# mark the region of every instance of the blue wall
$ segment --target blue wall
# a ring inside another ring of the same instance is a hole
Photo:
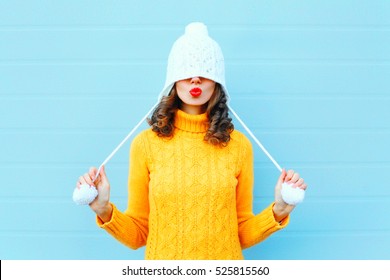
[[[244,251],[246,259],[390,259],[390,192],[388,175],[390,164],[390,63],[390,1],[335,1],[193,1],[43,1],[0,0],[0,170],[2,180],[0,196],[0,259],[143,259],[143,250],[133,251],[124,247],[95,225],[95,217],[88,207],[75,206],[71,198],[76,179],[92,165],[99,165],[102,161],[155,102],[164,82],[167,57],[172,43],[183,31],[185,25],[192,21],[204,21],[209,27],[209,33],[221,44],[226,60],[227,83],[231,96],[231,104],[282,166],[296,169],[310,185],[305,202],[296,208],[288,228],[277,233],[261,244]],[[254,208],[257,213],[272,201],[273,187],[279,172],[256,147],[256,182]],[[128,144],[106,165],[112,186],[112,200],[122,210],[126,208]],[[236,128],[242,130],[237,122]]]

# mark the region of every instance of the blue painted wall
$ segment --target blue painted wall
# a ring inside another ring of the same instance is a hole
[[[94,214],[86,207],[76,206],[70,198],[77,178],[92,165],[99,165],[102,161],[154,103],[164,83],[166,62],[171,45],[190,21],[204,21],[209,27],[209,33],[221,44],[226,60],[227,85],[231,95],[231,104],[283,167],[297,169],[310,185],[305,202],[293,213],[289,227],[277,233],[261,244],[244,251],[246,259],[390,259],[390,190],[387,178],[390,166],[390,1],[361,0],[357,1],[155,1],[43,1],[0,0],[0,160],[1,185],[0,200],[0,259],[143,259],[143,250],[133,251],[124,247],[95,225]],[[257,213],[272,201],[273,187],[279,172],[256,147],[256,182],[254,208]],[[112,186],[112,199],[122,211],[126,208],[128,144],[108,163],[107,170]]]

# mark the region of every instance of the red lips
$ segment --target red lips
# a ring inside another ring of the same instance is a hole
[[[198,87],[194,87],[196,88],[192,88],[189,92],[193,97],[197,97],[201,95],[202,93],[202,89]]]

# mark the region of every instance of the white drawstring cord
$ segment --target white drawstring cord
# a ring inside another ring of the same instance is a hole
[[[159,102],[157,102],[139,122],[128,134],[122,141],[111,153],[103,162],[99,167],[95,177],[92,182],[96,182],[95,181],[98,176],[100,172],[102,167],[115,155],[122,146],[134,133],[138,128],[146,119],[157,106]]]
[[[73,195],[73,199],[75,203],[81,205],[85,205],[91,203],[95,198],[98,194],[96,188],[84,185],[79,188],[75,188]],[[299,188],[294,188],[290,185],[283,183],[281,192],[284,201],[289,204],[295,205],[303,201],[305,191]],[[114,156],[123,145],[134,133],[138,128],[146,119],[157,106],[159,102],[157,102],[139,122],[128,134],[114,150],[110,154],[103,162],[99,167],[93,182],[95,181],[100,172],[102,167]],[[266,155],[280,172],[282,172],[282,168],[265,148],[252,132],[245,124],[234,110],[229,106],[229,110],[230,110],[236,118],[253,139],[256,143]]]
[[[97,189],[93,186],[88,185],[83,183],[81,186],[75,188],[73,194],[73,200],[76,204],[81,205],[88,205],[97,197],[98,193]],[[146,119],[157,106],[159,102],[158,101],[138,123],[128,134],[120,143],[109,155],[102,163],[99,167],[95,176],[92,182],[96,182],[95,181],[104,165],[111,160],[111,159],[118,151],[123,145],[134,133],[138,128]]]
[[[300,188],[296,187],[295,188],[290,184],[283,182],[282,185],[281,193],[283,200],[287,203],[291,205],[296,205],[302,202],[304,198],[305,194],[305,191]],[[235,117],[241,124],[248,133],[265,154],[271,161],[280,172],[282,172],[283,171],[281,167],[271,155],[265,148],[252,132],[245,124],[234,110],[228,105],[229,109],[233,114]]]
[[[228,105],[229,109],[233,114],[235,117],[241,124],[244,128],[246,130],[256,143],[271,161],[280,172],[282,172],[282,168],[280,166],[276,161],[265,148],[252,132],[245,124],[238,115],[232,108],[230,105]]]
[[[155,108],[158,104],[159,103],[158,101],[139,122],[128,134],[121,142],[110,154],[103,162],[99,167],[95,177],[97,177],[100,172],[102,167],[114,156],[127,140],[131,137],[141,124],[142,124]],[[229,104],[229,109],[244,128],[253,139],[256,143],[266,155],[280,172],[282,172],[282,168],[257,138],[252,132],[246,125],[238,115],[232,108]],[[94,178],[93,182],[97,179],[95,178]]]

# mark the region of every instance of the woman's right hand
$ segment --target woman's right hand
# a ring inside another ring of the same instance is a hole
[[[111,219],[112,211],[112,206],[110,203],[110,184],[106,175],[104,166],[103,165],[98,176],[94,183],[93,180],[97,173],[97,167],[90,167],[89,172],[80,177],[77,183],[77,188],[82,184],[87,184],[93,186],[95,186],[98,191],[98,196],[89,205],[94,212],[98,215],[103,222],[107,222]]]

